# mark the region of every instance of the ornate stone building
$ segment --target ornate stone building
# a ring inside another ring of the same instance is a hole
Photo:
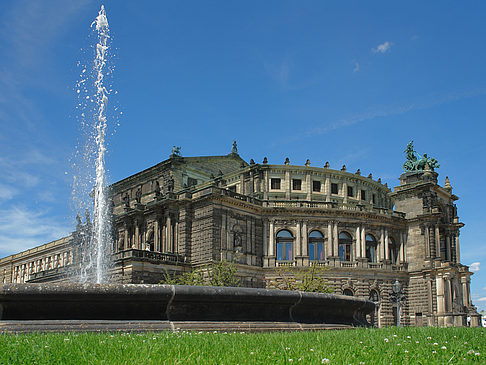
[[[174,149],[169,159],[112,185],[114,233],[112,281],[123,283],[159,283],[165,272],[178,273],[212,262],[223,260],[236,262],[243,286],[263,287],[279,278],[279,266],[290,266],[297,270],[305,270],[312,264],[327,267],[326,278],[335,293],[369,298],[377,303],[376,313],[370,319],[375,325],[386,326],[396,324],[396,308],[390,298],[393,283],[397,280],[401,283],[405,297],[400,315],[402,325],[429,326],[465,326],[468,315],[477,324],[479,318],[470,298],[470,270],[460,263],[459,231],[462,226],[454,203],[457,199],[447,178],[443,187],[437,183],[436,160],[420,159],[410,153],[405,168],[409,170],[400,176],[400,185],[392,190],[370,176],[362,176],[360,171],[348,172],[344,166],[338,170],[331,169],[328,163],[323,167],[313,167],[308,160],[304,166],[291,165],[288,159],[281,165],[268,164],[266,157],[261,164],[241,160],[235,145],[229,155],[208,157],[181,157],[178,148]],[[70,236],[0,260],[0,280],[4,282],[37,282],[66,279],[67,275],[79,269],[79,238],[90,226],[79,222],[77,230]]]

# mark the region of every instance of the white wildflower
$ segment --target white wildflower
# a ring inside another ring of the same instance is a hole
[[[436,343],[433,343],[434,346],[438,346],[438,343],[434,342]]]
[[[330,363],[330,359],[326,358],[324,358],[321,360],[321,364],[328,364]]]
[[[442,346],[441,349],[446,350],[448,348],[446,346]]]
[[[389,342],[388,338],[384,338],[385,343],[386,342]]]

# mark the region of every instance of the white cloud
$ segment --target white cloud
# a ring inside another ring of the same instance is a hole
[[[385,53],[390,50],[393,44],[393,43],[389,41],[385,41],[384,43],[380,44],[375,48],[372,49],[372,52],[375,53]]]
[[[1,183],[0,184],[0,201],[3,200],[9,200],[13,198],[18,192],[18,190],[14,188]]]
[[[482,298],[475,299],[475,302],[486,302],[486,297],[480,297]]]
[[[480,271],[480,262],[474,262],[469,265],[470,272],[471,271],[476,272]]]
[[[15,206],[4,209],[0,209],[0,252],[7,254],[17,253],[26,249],[58,239],[67,235],[72,228],[63,225],[58,221],[56,217],[51,216],[48,211],[34,210],[19,206]]]
[[[354,62],[354,65],[353,72],[358,72],[360,69],[360,64],[358,62]]]

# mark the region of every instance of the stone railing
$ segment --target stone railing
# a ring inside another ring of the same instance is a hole
[[[129,249],[118,252],[114,255],[116,260],[128,259],[131,258],[152,260],[165,263],[171,263],[175,264],[182,263],[185,261],[183,256],[178,254],[172,253],[164,253],[144,250],[134,249]]]
[[[286,260],[282,261],[277,261],[276,264],[277,267],[292,267],[297,265],[297,262],[294,260]]]

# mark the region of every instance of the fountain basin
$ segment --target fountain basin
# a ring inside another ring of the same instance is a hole
[[[74,327],[89,324],[96,330],[102,330],[106,327],[117,327],[121,330],[131,323],[134,330],[144,330],[143,323],[147,325],[145,330],[182,328],[187,329],[212,329],[229,330],[249,326],[276,329],[314,329],[334,327],[363,326],[368,325],[365,316],[374,310],[374,302],[353,297],[329,294],[249,288],[134,284],[86,284],[50,283],[48,284],[0,284],[0,331],[18,331],[23,327],[38,330],[67,326],[71,323]],[[96,329],[97,323],[100,329]]]

